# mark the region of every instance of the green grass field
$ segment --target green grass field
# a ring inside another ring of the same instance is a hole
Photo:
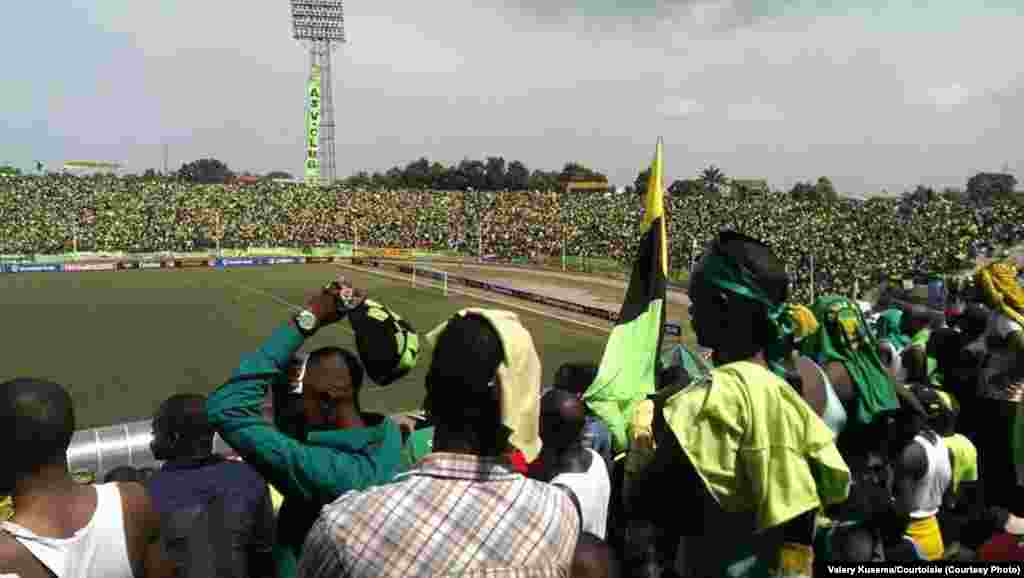
[[[67,386],[74,398],[79,429],[149,418],[161,400],[175,393],[208,393],[229,377],[242,355],[253,350],[292,314],[281,300],[300,305],[308,293],[341,272],[411,322],[421,335],[459,309],[470,306],[514,309],[531,332],[542,359],[545,383],[549,383],[557,366],[568,361],[599,360],[608,333],[521,310],[454,294],[445,297],[436,289],[410,287],[409,283],[339,268],[334,265],[283,265],[225,270],[196,269],[74,273],[0,274],[0,311],[5,339],[0,381],[19,376],[46,378]],[[363,395],[364,406],[370,411],[393,412],[418,408],[424,395],[422,383],[430,358],[430,349],[424,345],[418,366],[409,376],[385,389],[376,389],[369,381]],[[354,338],[347,321],[318,332],[302,349],[334,344],[354,348]]]

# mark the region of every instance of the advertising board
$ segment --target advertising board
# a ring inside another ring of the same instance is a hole
[[[62,265],[53,263],[22,263],[18,264],[9,264],[3,267],[5,271],[11,273],[47,272],[59,272],[63,270]]]
[[[63,266],[63,271],[68,272],[104,271],[112,271],[117,269],[117,263],[68,263]]]
[[[223,258],[216,260],[216,265],[224,267],[235,267],[254,266],[262,264],[262,258]]]
[[[206,259],[191,258],[187,259],[178,259],[174,262],[178,268],[183,268],[211,267],[216,265],[216,260],[212,259]]]
[[[269,265],[292,264],[300,264],[306,262],[304,257],[290,257],[267,257],[262,259],[263,264]]]

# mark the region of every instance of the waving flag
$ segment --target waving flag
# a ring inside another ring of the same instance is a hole
[[[627,292],[618,320],[609,337],[596,378],[584,394],[584,400],[590,409],[607,423],[611,431],[616,452],[625,451],[628,447],[626,426],[631,418],[634,405],[655,391],[655,380],[665,317],[666,287],[668,272],[667,245],[664,206],[662,143],[659,138],[647,187],[644,215],[641,226],[642,234],[637,257],[634,263]]]

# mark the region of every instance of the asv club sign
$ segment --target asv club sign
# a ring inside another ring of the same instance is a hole
[[[308,84],[307,96],[308,106],[306,125],[306,136],[307,156],[305,160],[305,175],[307,179],[314,179],[319,177],[319,166],[318,157],[321,104],[321,90],[320,67],[314,64]]]

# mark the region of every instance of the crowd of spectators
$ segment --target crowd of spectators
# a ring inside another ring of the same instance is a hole
[[[0,178],[0,254],[53,254],[71,250],[142,252],[201,250],[219,245],[224,248],[325,246],[350,241],[363,246],[453,250],[475,255],[480,251],[501,259],[558,257],[564,248],[568,256],[609,258],[626,264],[634,252],[642,208],[638,198],[630,194],[472,191],[362,190],[347,188],[314,188],[299,184],[264,181],[249,185],[199,185],[177,180],[106,177],[51,176]],[[775,247],[793,275],[797,295],[809,301],[813,259],[816,294],[863,292],[883,277],[952,273],[986,247],[1016,243],[1024,239],[1024,204],[1009,198],[978,206],[937,196],[929,199],[876,197],[865,201],[845,199],[830,203],[794,199],[780,193],[740,198],[694,194],[666,198],[671,268],[682,271],[718,230],[731,229],[764,239]]]
[[[1002,261],[981,269],[970,312],[952,311],[938,322],[921,306],[882,301],[875,312],[887,322],[873,326],[849,297],[818,297],[812,309],[793,303],[786,263],[766,244],[730,230],[717,234],[691,275],[690,296],[698,343],[711,350],[710,359],[681,344],[627,400],[614,393],[615,407],[630,406],[626,431],[609,425],[595,359],[558,367],[553,384],[543,384],[541,361],[529,331],[513,312],[473,308],[460,310],[421,337],[430,348],[429,359],[406,354],[417,330],[342,278],[314,292],[300,313],[285,315],[256,351],[243,356],[226,382],[206,394],[175,394],[155,409],[151,449],[160,470],[113,469],[99,485],[74,479],[66,454],[75,429],[74,406],[65,386],[24,377],[0,383],[0,436],[16,447],[0,471],[0,494],[11,497],[0,525],[0,574],[32,578],[264,576],[291,577],[521,576],[586,578],[710,576],[811,578],[831,563],[1024,561],[1024,506],[1017,471],[1024,461],[1013,440],[1023,427],[1024,291],[1016,277],[1021,262]],[[364,411],[360,403],[365,378],[384,388],[420,363],[427,364],[424,424]],[[331,345],[301,353],[320,328],[348,319],[356,339],[356,352]],[[233,448],[232,459],[212,453],[215,432]],[[426,447],[414,448],[413,435],[429,430]],[[515,207],[506,222],[511,228],[527,210]],[[896,353],[882,362],[883,341]]]

